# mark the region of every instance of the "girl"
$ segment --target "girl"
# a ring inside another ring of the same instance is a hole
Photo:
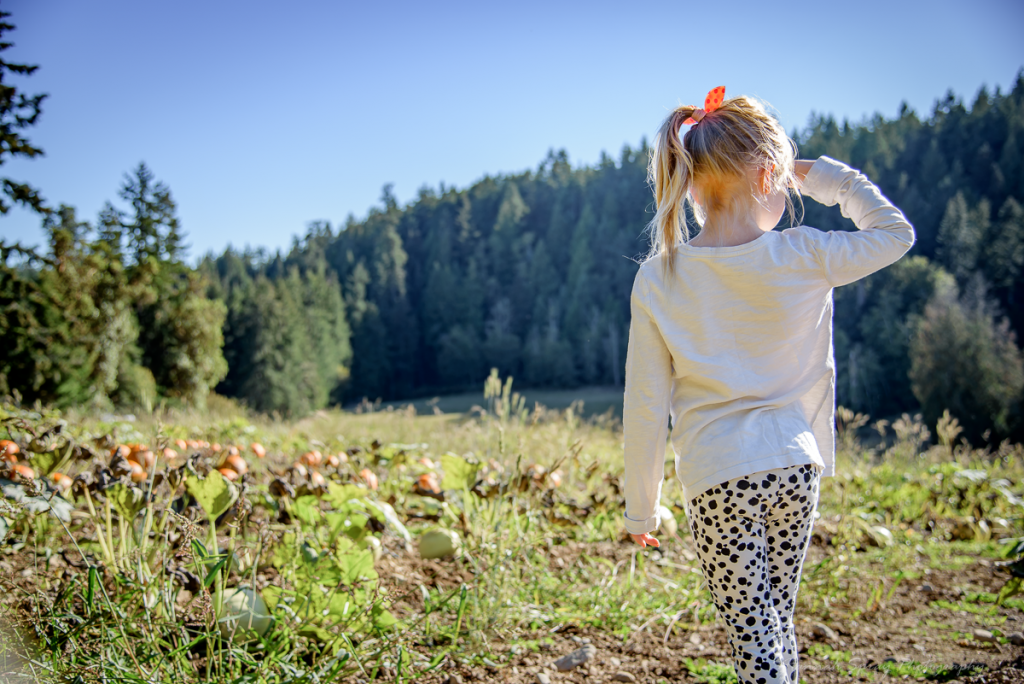
[[[660,544],[650,533],[657,528],[669,417],[675,464],[698,557],[719,613],[724,617],[739,681],[761,684],[798,681],[798,658],[793,619],[796,595],[818,499],[819,477],[834,474],[834,365],[832,345],[832,289],[856,280],[898,260],[915,242],[913,227],[864,175],[826,156],[814,161],[795,160],[795,145],[760,103],[743,96],[725,100],[722,86],[710,92],[703,108],[682,105],[670,114],[657,134],[649,169],[657,206],[650,253],[638,271],[632,291],[624,409],[626,529],[641,546]],[[837,203],[859,230],[824,232],[805,226],[773,231],[787,205],[793,217],[790,187],[830,207]],[[701,232],[687,241],[683,200],[689,200]],[[691,125],[680,139],[680,127]]]

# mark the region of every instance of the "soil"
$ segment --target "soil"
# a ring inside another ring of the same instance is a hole
[[[964,593],[987,592],[998,594],[1006,579],[986,558],[978,561],[958,571],[932,569],[921,579],[903,581],[882,608],[848,618],[855,608],[864,608],[871,587],[851,587],[848,606],[832,606],[833,619],[826,621],[796,614],[801,681],[816,684],[852,681],[894,682],[912,678],[908,675],[892,676],[876,668],[885,661],[898,663],[915,662],[948,672],[931,680],[986,684],[994,682],[1024,682],[1024,647],[956,637],[984,626],[974,613],[931,607],[932,600],[958,601]],[[618,672],[630,673],[639,684],[699,681],[686,669],[685,657],[731,664],[731,651],[721,619],[700,627],[678,623],[666,639],[664,622],[644,627],[624,640],[619,635],[571,622],[547,629],[517,632],[515,641],[553,639],[551,648],[514,654],[501,668],[471,667],[448,661],[437,675],[419,679],[430,683],[483,682],[535,683],[539,672],[547,674],[552,682],[596,683],[611,682]],[[393,549],[377,565],[384,584],[401,596],[422,584],[448,591],[473,578],[465,564],[455,559],[426,561]],[[553,569],[575,562],[580,553],[627,561],[634,549],[631,543],[570,543],[550,548]],[[556,672],[552,661],[581,647],[583,643],[591,643],[598,649],[593,660],[571,672]],[[1024,611],[1003,606],[984,623],[997,624],[1004,634],[1024,631]],[[850,662],[837,664],[807,653],[813,644],[823,644],[850,654]],[[812,545],[805,565],[818,563],[835,550]],[[510,645],[488,638],[492,653],[508,653]],[[816,635],[815,626],[823,623],[833,631],[835,639]],[[858,678],[845,674],[850,667],[867,669],[869,676]],[[690,553],[690,561],[676,555],[671,562],[699,567]],[[425,645],[421,653],[430,658],[433,650]],[[972,604],[991,608],[994,604]]]

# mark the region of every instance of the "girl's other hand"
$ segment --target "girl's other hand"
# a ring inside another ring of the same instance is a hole
[[[656,547],[660,547],[660,542],[648,533],[642,534],[631,534],[632,539],[643,547],[651,546]]]

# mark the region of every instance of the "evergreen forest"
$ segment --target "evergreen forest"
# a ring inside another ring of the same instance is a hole
[[[0,242],[0,393],[58,406],[143,407],[177,403],[202,406],[210,391],[236,398],[255,410],[290,417],[365,399],[399,400],[476,389],[493,368],[525,387],[622,386],[632,281],[649,242],[644,230],[654,214],[646,175],[649,147],[642,141],[592,165],[572,166],[565,150],[551,151],[533,171],[484,177],[466,189],[424,187],[403,207],[385,185],[379,203],[362,218],[313,222],[286,252],[228,249],[190,264],[173,194],[144,163],[129,172],[95,221],[82,220],[71,206],[46,204],[43,191],[3,178],[3,197],[39,210],[47,242],[45,250]],[[863,170],[912,221],[919,238],[910,254],[891,267],[834,293],[838,404],[879,418],[920,411],[932,425],[947,408],[975,443],[1023,437],[1024,367],[1017,337],[1024,326],[1024,81],[1021,71],[1009,93],[982,88],[968,104],[950,92],[925,117],[904,106],[895,119],[879,115],[858,124],[819,114],[793,136],[804,159],[825,154]],[[2,158],[33,154],[25,133],[42,107],[42,96],[25,96],[1,80]],[[803,222],[824,230],[854,229],[838,210],[806,202]],[[26,74],[35,67],[0,62],[1,72]]]

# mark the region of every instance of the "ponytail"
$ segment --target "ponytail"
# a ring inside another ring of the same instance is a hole
[[[655,217],[649,224],[651,243],[646,259],[661,257],[667,272],[672,273],[678,244],[689,241],[686,217],[685,202],[692,199],[692,189],[697,185],[702,203],[692,205],[694,220],[703,227],[709,212],[716,213],[725,210],[739,202],[760,201],[768,192],[796,187],[793,166],[797,148],[779,122],[769,114],[761,103],[743,95],[726,100],[712,112],[705,115],[681,138],[678,130],[697,108],[690,106],[678,106],[666,119],[656,135],[648,166],[648,180],[652,187],[656,204]],[[751,169],[763,169],[767,176],[767,187],[753,187],[749,178]],[[788,194],[786,200],[793,225],[797,223],[795,208]]]
[[[684,121],[692,115],[695,108],[691,106],[683,106],[675,109],[662,125],[657,134],[648,169],[648,181],[652,184],[656,203],[656,214],[649,226],[651,233],[651,246],[648,258],[661,255],[665,258],[665,266],[671,273],[677,244],[688,239],[684,203],[689,193],[692,182],[694,168],[692,156],[687,151],[679,135],[679,131]]]

